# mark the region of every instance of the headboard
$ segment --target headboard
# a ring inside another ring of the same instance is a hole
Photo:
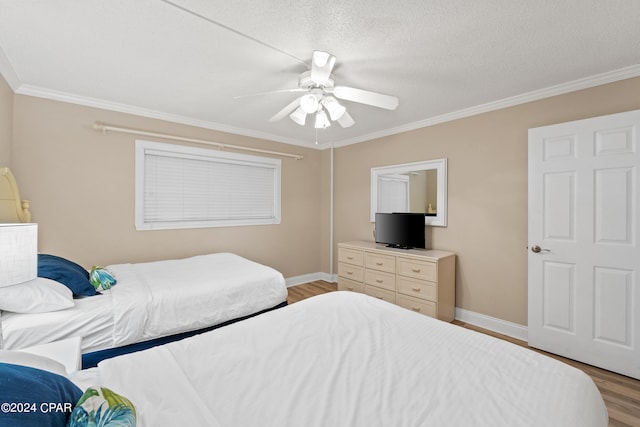
[[[8,167],[0,167],[0,223],[26,223],[31,222],[31,214],[29,210],[29,200],[21,200],[15,179]]]

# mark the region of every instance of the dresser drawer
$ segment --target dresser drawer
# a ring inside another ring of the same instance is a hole
[[[437,304],[433,302],[399,294],[397,296],[396,302],[398,305],[413,311],[433,317],[436,317],[437,313]]]
[[[338,280],[338,290],[343,291],[350,291],[364,293],[364,283],[358,282],[340,277]]]
[[[374,270],[366,269],[364,274],[365,276],[364,280],[365,284],[394,291],[395,291],[396,278],[395,274],[378,271]]]
[[[437,301],[437,284],[434,282],[420,280],[399,276],[397,284],[397,291],[400,293],[418,298],[425,299],[433,301]]]
[[[338,261],[341,262],[356,265],[362,266],[364,264],[363,259],[364,261],[364,252],[359,250],[338,247]]]
[[[355,281],[362,282],[364,275],[364,268],[359,266],[352,265],[344,263],[338,263],[338,270],[339,276],[350,279]]]
[[[371,296],[391,303],[395,303],[396,299],[395,292],[388,290],[379,288],[375,286],[365,285],[364,289],[364,293]]]
[[[414,259],[398,257],[398,273],[402,275],[419,279],[437,282],[437,263],[435,262],[423,261]]]
[[[396,260],[395,256],[388,255],[369,252],[365,252],[365,267],[368,268],[387,272],[391,273],[395,273],[396,269]]]

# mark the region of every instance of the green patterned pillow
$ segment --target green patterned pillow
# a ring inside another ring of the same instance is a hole
[[[103,267],[93,266],[90,273],[89,278],[90,282],[98,293],[99,292],[109,289],[116,284],[116,279],[105,269]]]
[[[80,399],[70,415],[67,427],[86,427],[90,426],[113,427],[136,427],[136,411],[134,405],[126,398],[117,394],[106,388],[100,387],[87,389]]]

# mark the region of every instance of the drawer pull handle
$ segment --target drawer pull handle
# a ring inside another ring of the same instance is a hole
[[[415,292],[420,292],[421,289],[419,287],[417,288],[413,288],[411,289]]]
[[[383,262],[376,262],[377,267],[378,266],[382,266],[383,264]]]
[[[412,310],[416,312],[420,312],[420,308],[418,307],[413,307]]]
[[[376,282],[379,283],[383,283],[383,280],[381,279],[376,279]]]
[[[348,276],[349,275],[353,275],[354,273],[351,271],[347,271]]]
[[[383,300],[383,297],[381,296],[376,296],[377,299]]]
[[[419,268],[412,268],[412,271],[416,273],[422,272],[421,271],[421,269]]]
[[[348,287],[346,288],[350,291],[353,291],[355,289],[352,287]]]

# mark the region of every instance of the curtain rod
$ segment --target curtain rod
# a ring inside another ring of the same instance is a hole
[[[111,125],[97,121],[93,126],[94,129],[100,131],[104,134],[108,131],[155,137],[180,141],[214,146],[220,149],[226,148],[238,150],[254,152],[292,158],[299,160],[305,158],[302,155],[280,152],[260,149],[256,148],[240,146],[222,143],[167,134],[147,131]]]

